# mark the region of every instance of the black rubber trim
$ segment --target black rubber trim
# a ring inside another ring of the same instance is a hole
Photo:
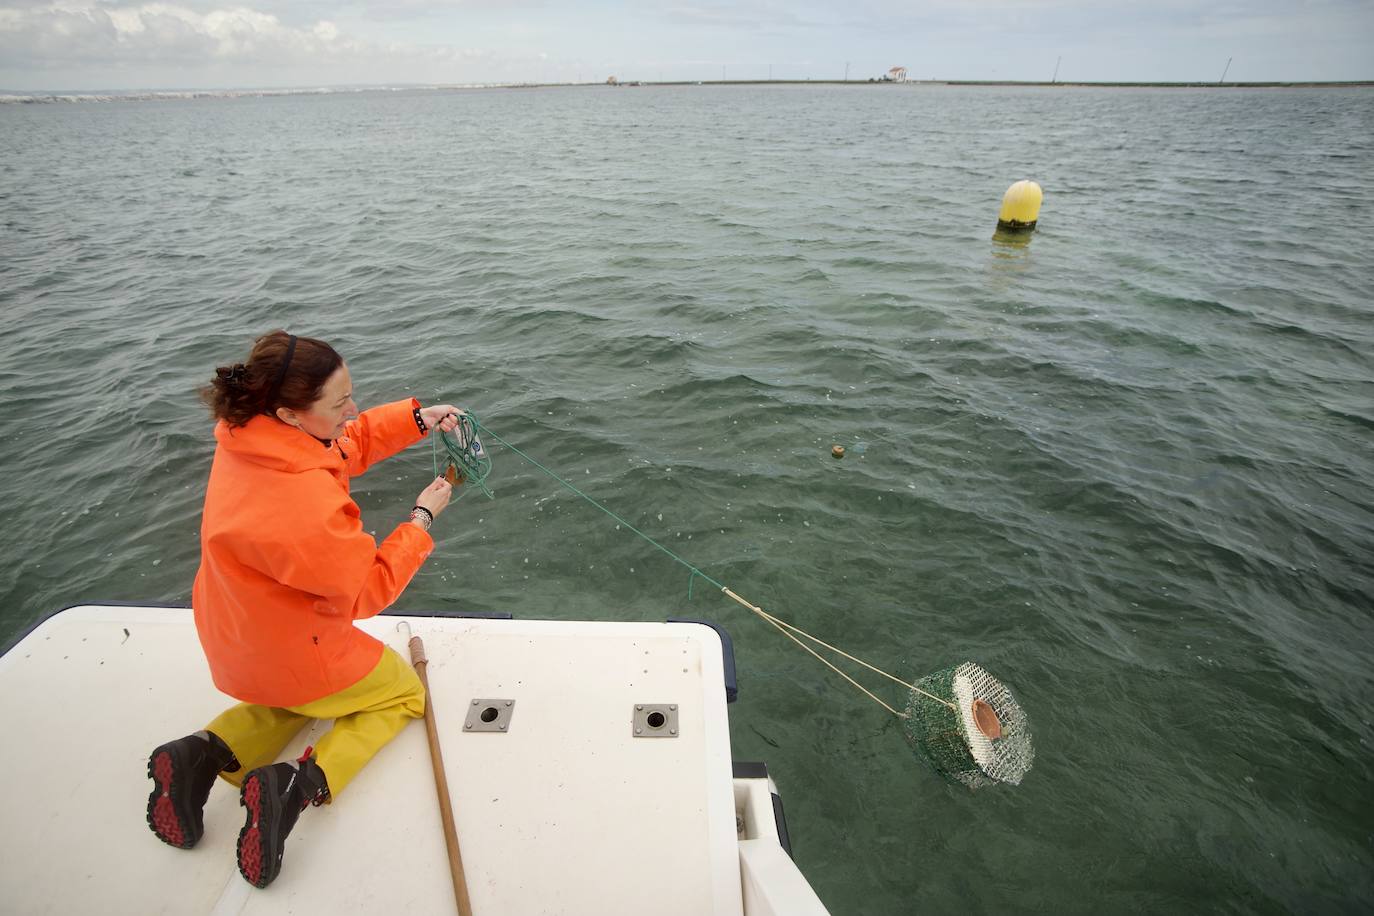
[[[777,793],[772,793],[772,802],[778,836],[780,844],[790,858],[794,858],[792,851],[782,800]]]
[[[768,771],[765,763],[752,761],[732,761],[732,771],[733,778],[739,779],[768,778]]]
[[[794,859],[782,801],[778,793],[772,792],[771,797],[777,835],[780,844],[789,857]],[[767,779],[769,775],[766,763],[754,761],[732,761],[732,769],[733,779]]]
[[[79,607],[92,606],[117,607],[140,607],[191,610],[190,605],[173,603],[97,600],[78,602],[61,607],[37,619],[9,641],[0,653],[0,657],[5,655],[42,625],[63,612]],[[418,610],[411,611],[388,610],[378,616],[410,616],[440,618],[467,618],[509,620],[514,619],[512,614],[503,612],[481,611]]]
[[[382,612],[379,616],[412,616],[436,618],[490,619],[495,620],[513,620],[514,616],[510,612],[488,611],[434,610],[400,610],[390,609]]]
[[[693,618],[669,617],[667,623],[688,623],[704,625],[714,630],[719,636],[721,641],[723,658],[723,673],[727,703],[734,703],[738,697],[738,688],[732,639],[724,627],[711,621]]]

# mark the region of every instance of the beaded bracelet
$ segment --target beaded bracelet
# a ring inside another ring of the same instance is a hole
[[[433,512],[422,506],[416,505],[411,511],[410,516],[410,520],[420,522],[421,527],[428,533],[434,520]]]

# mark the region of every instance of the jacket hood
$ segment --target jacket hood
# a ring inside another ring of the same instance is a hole
[[[232,428],[222,419],[216,425],[214,434],[220,448],[238,457],[270,469],[293,473],[323,468],[333,470],[342,465],[342,458],[332,442],[327,444],[303,431],[266,415],[258,415],[243,426]]]

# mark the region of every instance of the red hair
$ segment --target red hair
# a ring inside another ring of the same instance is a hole
[[[260,414],[274,415],[278,406],[300,411],[308,409],[320,398],[325,382],[343,363],[342,357],[326,342],[316,339],[291,335],[282,330],[275,330],[257,338],[246,362],[218,367],[214,378],[198,392],[216,418],[224,420],[232,427],[241,427]]]

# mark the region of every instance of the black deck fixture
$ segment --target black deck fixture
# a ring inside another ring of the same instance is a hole
[[[778,792],[770,792],[776,828],[780,844],[789,857],[794,859],[782,801]],[[769,779],[769,774],[765,763],[752,761],[732,761],[732,776],[737,779]]]

